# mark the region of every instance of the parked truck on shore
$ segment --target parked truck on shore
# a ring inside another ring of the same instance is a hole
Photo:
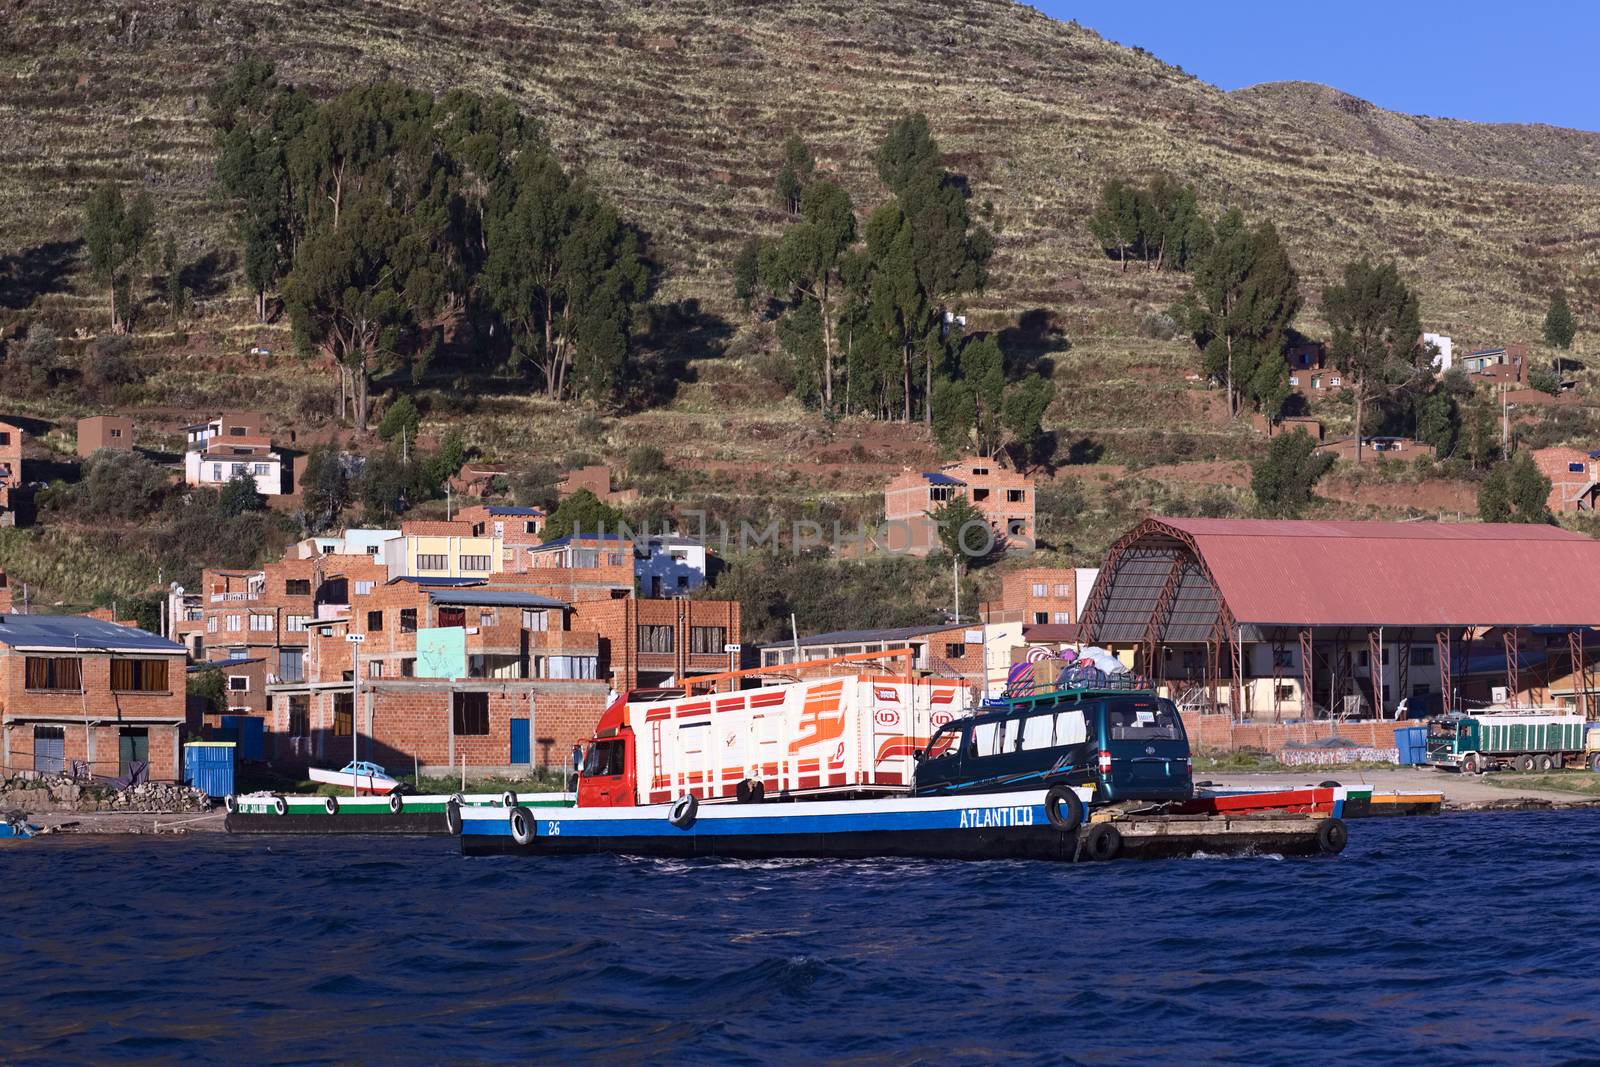
[[[1427,742],[1427,762],[1434,767],[1470,773],[1512,769],[1524,772],[1562,768],[1574,761],[1600,772],[1600,733],[1588,730],[1584,716],[1546,709],[1523,710],[1499,710],[1468,715],[1454,715],[1430,721]]]
[[[697,692],[699,678],[681,692],[627,694],[613,702],[603,715],[579,763],[578,807],[599,807],[659,804],[692,795],[698,801],[863,797],[906,794],[915,768],[913,759],[936,729],[967,712],[967,689],[959,680],[921,677],[862,661],[859,669],[844,656],[843,662],[824,661],[843,674],[778,682],[722,692]],[[736,674],[757,677],[765,668]],[[733,681],[769,679],[728,677]]]

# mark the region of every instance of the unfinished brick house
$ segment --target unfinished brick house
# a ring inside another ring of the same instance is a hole
[[[621,599],[579,601],[572,606],[579,625],[594,630],[599,636],[599,676],[619,691],[665,687],[688,676],[737,670],[740,664],[740,615],[737,601],[673,599],[643,599],[629,596]]]
[[[14,525],[16,504],[14,496],[23,484],[23,460],[22,447],[24,434],[20,427],[0,421],[0,525]]]
[[[563,499],[580,490],[587,490],[603,502],[615,505],[637,501],[639,497],[638,489],[616,490],[611,489],[611,472],[604,464],[598,464],[570,470],[555,486],[559,500]]]
[[[121,451],[131,451],[134,446],[134,426],[132,420],[123,416],[99,415],[78,419],[76,453],[81,458],[87,458],[103,448]]]
[[[181,777],[179,734],[185,723],[184,648],[147,631],[85,616],[14,614],[7,610],[0,617],[0,729],[4,733],[5,772],[72,773],[111,779],[176,781]]]
[[[1600,496],[1600,453],[1565,447],[1552,447],[1532,451],[1531,455],[1538,469],[1552,482],[1547,504],[1552,513],[1558,514],[1579,511],[1593,511]]]
[[[507,573],[496,577],[570,603],[592,600],[616,599],[632,595],[635,588],[635,551],[633,541],[619,534],[581,533],[545,543],[513,545],[506,550],[510,558]]]
[[[508,548],[515,546],[537,546],[541,544],[540,536],[546,517],[540,508],[505,505],[480,505],[458,509],[456,519],[469,525],[473,536],[498,538]],[[513,555],[508,551],[508,559]]]
[[[1070,625],[1077,621],[1080,586],[1092,583],[1095,570],[1087,568],[1033,567],[1006,573],[1001,579],[1002,589],[1000,602],[985,605],[987,617],[1014,619],[1028,625]]]
[[[1031,545],[1035,535],[1035,499],[1032,478],[1001,467],[988,458],[969,458],[933,471],[906,471],[892,479],[886,488],[884,499],[885,527],[881,533],[880,549],[919,556],[927,555],[940,545],[937,528],[927,515],[957,495],[965,495],[988,521],[997,544]]]

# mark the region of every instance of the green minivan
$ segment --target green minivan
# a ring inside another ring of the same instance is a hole
[[[1182,719],[1173,703],[1150,692],[1080,690],[1050,698],[1001,699],[939,729],[918,756],[912,795],[952,795],[1050,787],[1058,784],[1094,786],[1094,803],[1182,800],[1193,796],[1191,753]]]

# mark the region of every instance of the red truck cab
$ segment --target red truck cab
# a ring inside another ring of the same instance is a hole
[[[634,806],[637,802],[636,763],[634,756],[634,733],[628,722],[627,697],[624,693],[603,714],[585,751],[579,771],[576,802],[578,807]]]

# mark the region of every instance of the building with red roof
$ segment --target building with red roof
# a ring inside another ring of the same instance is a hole
[[[1595,628],[1600,626],[1600,541],[1558,527],[1537,525],[1295,521],[1150,518],[1113,544],[1082,612],[1083,640],[1130,651],[1137,669],[1189,706],[1228,710],[1235,720],[1393,717],[1404,702],[1407,711],[1470,706],[1500,697],[1509,704],[1560,704],[1590,709]]]

